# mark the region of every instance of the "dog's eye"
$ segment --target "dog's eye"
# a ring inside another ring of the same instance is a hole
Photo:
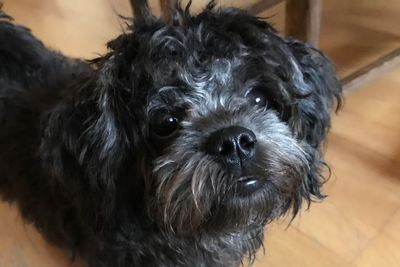
[[[152,117],[150,124],[151,129],[154,134],[159,137],[165,138],[170,136],[174,134],[175,133],[179,126],[179,121],[176,116],[173,116],[168,110],[164,109],[161,109],[156,111]]]
[[[253,105],[260,107],[266,107],[268,103],[264,93],[260,88],[253,88],[247,95],[247,97]]]

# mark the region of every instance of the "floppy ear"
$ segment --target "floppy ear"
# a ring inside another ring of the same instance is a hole
[[[124,63],[118,64],[114,61],[120,61],[113,52],[93,63],[93,70],[84,77],[82,77],[66,90],[62,99],[42,120],[42,139],[40,153],[44,166],[58,183],[65,183],[68,187],[73,186],[75,181],[77,190],[85,189],[93,193],[100,192],[112,193],[116,188],[116,179],[120,175],[122,163],[126,158],[127,152],[134,147],[134,143],[138,123],[134,114],[138,113],[140,109],[134,102],[133,77],[129,75],[132,66]],[[126,73],[125,77],[120,77],[122,73]],[[135,105],[137,110],[131,110]],[[130,68],[122,70],[120,68]]]
[[[296,102],[295,113],[290,123],[298,137],[307,141],[313,147],[318,147],[325,138],[330,125],[330,114],[336,104],[336,110],[341,106],[342,90],[340,82],[337,80],[335,71],[333,66],[329,59],[318,50],[308,44],[293,40],[289,40],[287,43],[292,52],[294,58],[293,62],[293,77]]]
[[[295,100],[294,113],[288,122],[293,131],[298,138],[307,142],[310,146],[306,152],[309,156],[309,170],[304,179],[299,193],[309,204],[312,199],[323,199],[325,196],[321,193],[320,189],[325,180],[322,169],[328,165],[324,162],[321,146],[330,127],[330,116],[333,108],[339,109],[342,101],[342,90],[340,82],[337,80],[334,68],[331,62],[321,52],[310,45],[298,41],[288,40],[287,43],[293,55],[292,66],[293,70],[292,75],[294,85],[293,87]]]

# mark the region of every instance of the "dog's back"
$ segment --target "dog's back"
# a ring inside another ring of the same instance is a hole
[[[85,63],[67,58],[46,48],[41,42],[34,37],[28,29],[12,23],[11,19],[0,10],[0,130],[0,191],[6,200],[22,193],[25,187],[37,186],[36,176],[39,176],[37,170],[39,163],[31,156],[36,154],[40,140],[39,122],[41,113],[58,98],[60,90],[66,88],[68,84],[88,68]]]

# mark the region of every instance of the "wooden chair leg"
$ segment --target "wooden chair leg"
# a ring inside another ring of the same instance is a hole
[[[262,12],[283,1],[281,0],[262,0],[258,1],[249,7],[248,10],[250,14],[257,15]]]
[[[171,10],[175,8],[175,7],[178,3],[178,0],[159,0],[159,2],[161,9],[161,14],[164,21],[168,23],[172,18],[171,19],[172,13],[171,15]]]
[[[286,0],[286,20],[285,18],[286,25],[285,27],[286,35],[300,40],[308,42],[318,47],[320,34],[321,15],[322,5],[322,0]]]

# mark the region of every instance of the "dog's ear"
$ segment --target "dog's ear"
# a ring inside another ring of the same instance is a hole
[[[318,50],[308,44],[288,39],[287,43],[292,53],[293,57],[291,60],[292,67],[293,95],[294,99],[293,113],[288,122],[294,133],[298,139],[305,141],[310,145],[310,151],[308,151],[310,165],[309,170],[304,179],[300,192],[300,196],[305,199],[309,204],[312,199],[323,199],[324,195],[319,191],[325,179],[322,169],[327,166],[323,158],[321,144],[325,139],[330,126],[330,118],[332,110],[340,108],[342,101],[342,90],[340,82],[337,80],[335,71],[333,66],[329,59]],[[295,205],[294,211],[297,212],[299,205]]]
[[[114,55],[99,59],[103,62],[93,63],[93,69],[91,73],[87,73],[86,77],[82,77],[66,91],[62,101],[53,108],[42,121],[42,140],[40,154],[47,170],[51,171],[52,175],[62,183],[66,182],[70,183],[75,178],[87,183],[86,189],[102,190],[106,189],[109,193],[115,186],[115,180],[120,174],[122,162],[126,157],[129,149],[133,149],[138,122],[135,121],[136,115],[141,110],[133,101],[133,83],[131,78],[120,79],[121,72],[129,73],[130,70],[123,70],[116,64]]]
[[[335,70],[329,59],[321,52],[308,44],[292,40],[286,41],[293,55],[292,66],[292,79],[294,83],[293,92],[296,104],[294,108],[294,113],[289,123],[292,128],[299,139],[305,140],[312,146],[317,148],[325,138],[330,126],[330,116],[332,109],[339,109],[342,102],[342,88],[340,82],[337,80]]]
[[[111,218],[117,199],[118,185],[124,172],[123,167],[131,167],[132,162],[124,164],[127,160],[128,151],[134,151],[131,143],[135,138],[127,135],[133,134],[136,127],[134,119],[130,119],[131,113],[126,110],[126,101],[123,97],[122,89],[117,82],[111,86],[114,80],[113,76],[102,76],[101,72],[114,71],[101,68],[90,73],[85,77],[81,77],[76,83],[66,90],[62,100],[47,113],[42,119],[42,137],[39,152],[43,166],[43,170],[47,171],[54,188],[70,188],[62,193],[64,198],[71,199],[71,205],[77,205],[82,213],[81,217],[89,222],[95,220],[107,220]],[[127,131],[128,125],[133,131]]]

